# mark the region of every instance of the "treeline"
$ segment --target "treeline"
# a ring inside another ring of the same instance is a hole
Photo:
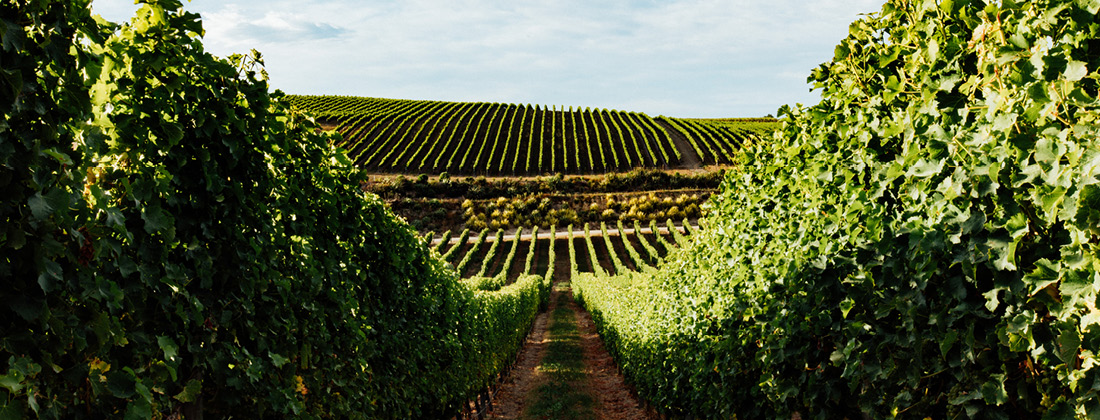
[[[343,138],[341,144],[356,164],[372,172],[472,175],[533,175],[551,173],[598,173],[627,171],[634,168],[661,168],[680,167],[683,157],[666,127],[672,128],[687,139],[704,164],[730,164],[738,145],[778,128],[778,123],[752,119],[741,123],[715,120],[680,119],[664,117],[652,118],[642,113],[587,108],[579,109],[510,104],[424,101],[338,96],[289,96],[294,105],[333,125]]]

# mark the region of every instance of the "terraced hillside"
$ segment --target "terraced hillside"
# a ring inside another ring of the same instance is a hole
[[[739,145],[775,130],[779,124],[773,119],[686,119],[663,117],[653,118],[643,113],[599,109],[513,104],[445,102],[338,96],[292,96],[288,98],[294,106],[312,112],[324,125],[342,133],[342,144],[355,164],[372,172],[395,173],[448,173],[454,175],[531,175],[549,173],[583,174],[627,171],[634,168],[697,168],[702,165],[718,165],[731,163]]]
[[[567,280],[581,272],[611,275],[648,271],[658,267],[663,258],[682,245],[700,228],[687,220],[675,222],[670,218],[663,222],[651,221],[647,224],[636,221],[629,223],[604,223],[548,229],[535,227],[530,228],[466,230],[459,233],[446,232],[439,236],[426,238],[429,244],[464,280],[479,289],[496,289],[526,275],[535,275],[549,279]]]

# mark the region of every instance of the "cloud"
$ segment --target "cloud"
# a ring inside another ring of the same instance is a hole
[[[347,0],[235,0],[227,4],[216,0],[193,0],[184,7],[202,14],[207,32],[204,41],[208,50],[222,56],[254,48],[263,51],[273,85],[291,93],[364,95],[400,98],[593,106],[681,116],[751,116],[772,113],[784,103],[817,101],[804,80],[812,69],[832,56],[833,46],[847,34],[848,25],[858,14],[878,10],[882,0],[608,0],[604,1],[560,0],[551,2],[522,0],[382,0],[367,2]],[[93,0],[98,4],[127,0]]]
[[[330,40],[352,33],[347,29],[328,23],[308,20],[301,15],[289,13],[284,11],[270,10],[245,9],[236,4],[229,4],[220,9],[202,13],[206,34],[205,39],[219,47],[231,47],[288,44],[313,41]]]

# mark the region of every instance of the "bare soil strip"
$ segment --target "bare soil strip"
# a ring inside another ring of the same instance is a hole
[[[559,306],[560,299],[572,313],[580,335],[580,344],[584,360],[584,378],[574,382],[582,388],[578,390],[591,397],[596,404],[592,407],[597,420],[649,420],[658,418],[655,413],[647,412],[624,380],[615,363],[604,347],[589,314],[572,299],[572,292],[567,283],[557,283],[552,293],[549,310],[539,315],[515,366],[504,380],[489,412],[486,418],[515,420],[531,418],[527,414],[540,395],[537,389],[548,383],[549,375],[543,371],[542,361],[552,338],[548,333],[549,317]]]
[[[557,305],[555,299],[551,298],[548,310],[543,312],[538,315],[514,366],[509,374],[503,381],[493,402],[493,410],[485,417],[489,419],[514,420],[519,419],[526,408],[527,396],[547,381],[547,377],[537,370],[549,343],[547,330],[550,315]]]
[[[675,168],[698,169],[703,169],[704,165],[700,157],[683,134],[665,121],[655,121],[666,130],[677,149],[680,153],[682,157],[678,165],[669,165]]]
[[[570,299],[569,305],[573,308],[580,333],[588,373],[589,391],[597,401],[597,418],[601,420],[645,420],[658,418],[654,412],[647,412],[631,387],[625,383],[624,378],[615,362],[605,348],[589,313],[579,306],[574,300]]]

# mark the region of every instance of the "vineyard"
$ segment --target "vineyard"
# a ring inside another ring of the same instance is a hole
[[[478,175],[526,175],[550,173],[582,174],[627,171],[634,168],[680,168],[696,158],[701,165],[732,164],[737,149],[742,144],[779,128],[775,119],[687,119],[664,117],[653,118],[643,113],[598,109],[580,109],[510,104],[426,101],[337,96],[288,96],[290,104],[315,115],[319,121],[340,133],[343,139],[339,146],[345,149],[356,164],[372,172],[393,173],[440,173]]]
[[[436,238],[430,234],[426,235],[426,241],[460,276],[480,290],[487,290],[511,283],[525,275],[533,275],[547,279],[567,280],[578,273],[582,272],[612,275],[653,270],[674,249],[686,243],[688,237],[698,229],[687,220],[674,223],[671,218],[663,222],[651,221],[647,224],[636,221],[629,223],[619,221],[614,224],[600,223],[597,231],[587,223],[582,227],[568,226],[559,231],[555,226],[548,229],[538,227],[473,231],[466,229],[454,236],[448,231]]]
[[[259,53],[218,58],[202,50],[202,21],[176,0],[145,1],[128,25],[93,18],[88,0],[0,2],[5,25],[0,106],[0,418],[60,419],[343,418],[353,419],[472,418],[515,364],[554,293],[573,292],[629,388],[663,418],[752,419],[913,418],[1100,419],[1100,60],[1100,0],[887,2],[879,12],[861,16],[809,81],[822,92],[820,104],[781,108],[782,127],[767,119],[681,119],[605,110],[338,97],[288,97],[270,89]],[[418,231],[390,205],[403,202],[453,219],[440,235]],[[682,167],[688,163],[731,166],[689,177],[623,169]],[[450,175],[546,174],[545,180],[450,180]],[[396,175],[379,186],[369,172],[419,173],[414,182]],[[613,172],[576,181],[561,175]],[[711,173],[722,180],[718,192],[708,192]]]
[[[1100,3],[1093,1],[894,1],[853,23],[831,61],[814,70],[809,81],[823,93],[820,104],[783,108],[784,130],[770,142],[745,143],[738,151],[736,169],[713,197],[706,228],[654,275],[604,276],[581,273],[571,278],[572,288],[599,326],[599,332],[636,392],[674,418],[769,418],[1100,419],[1100,190],[1100,123],[1099,76]]]

